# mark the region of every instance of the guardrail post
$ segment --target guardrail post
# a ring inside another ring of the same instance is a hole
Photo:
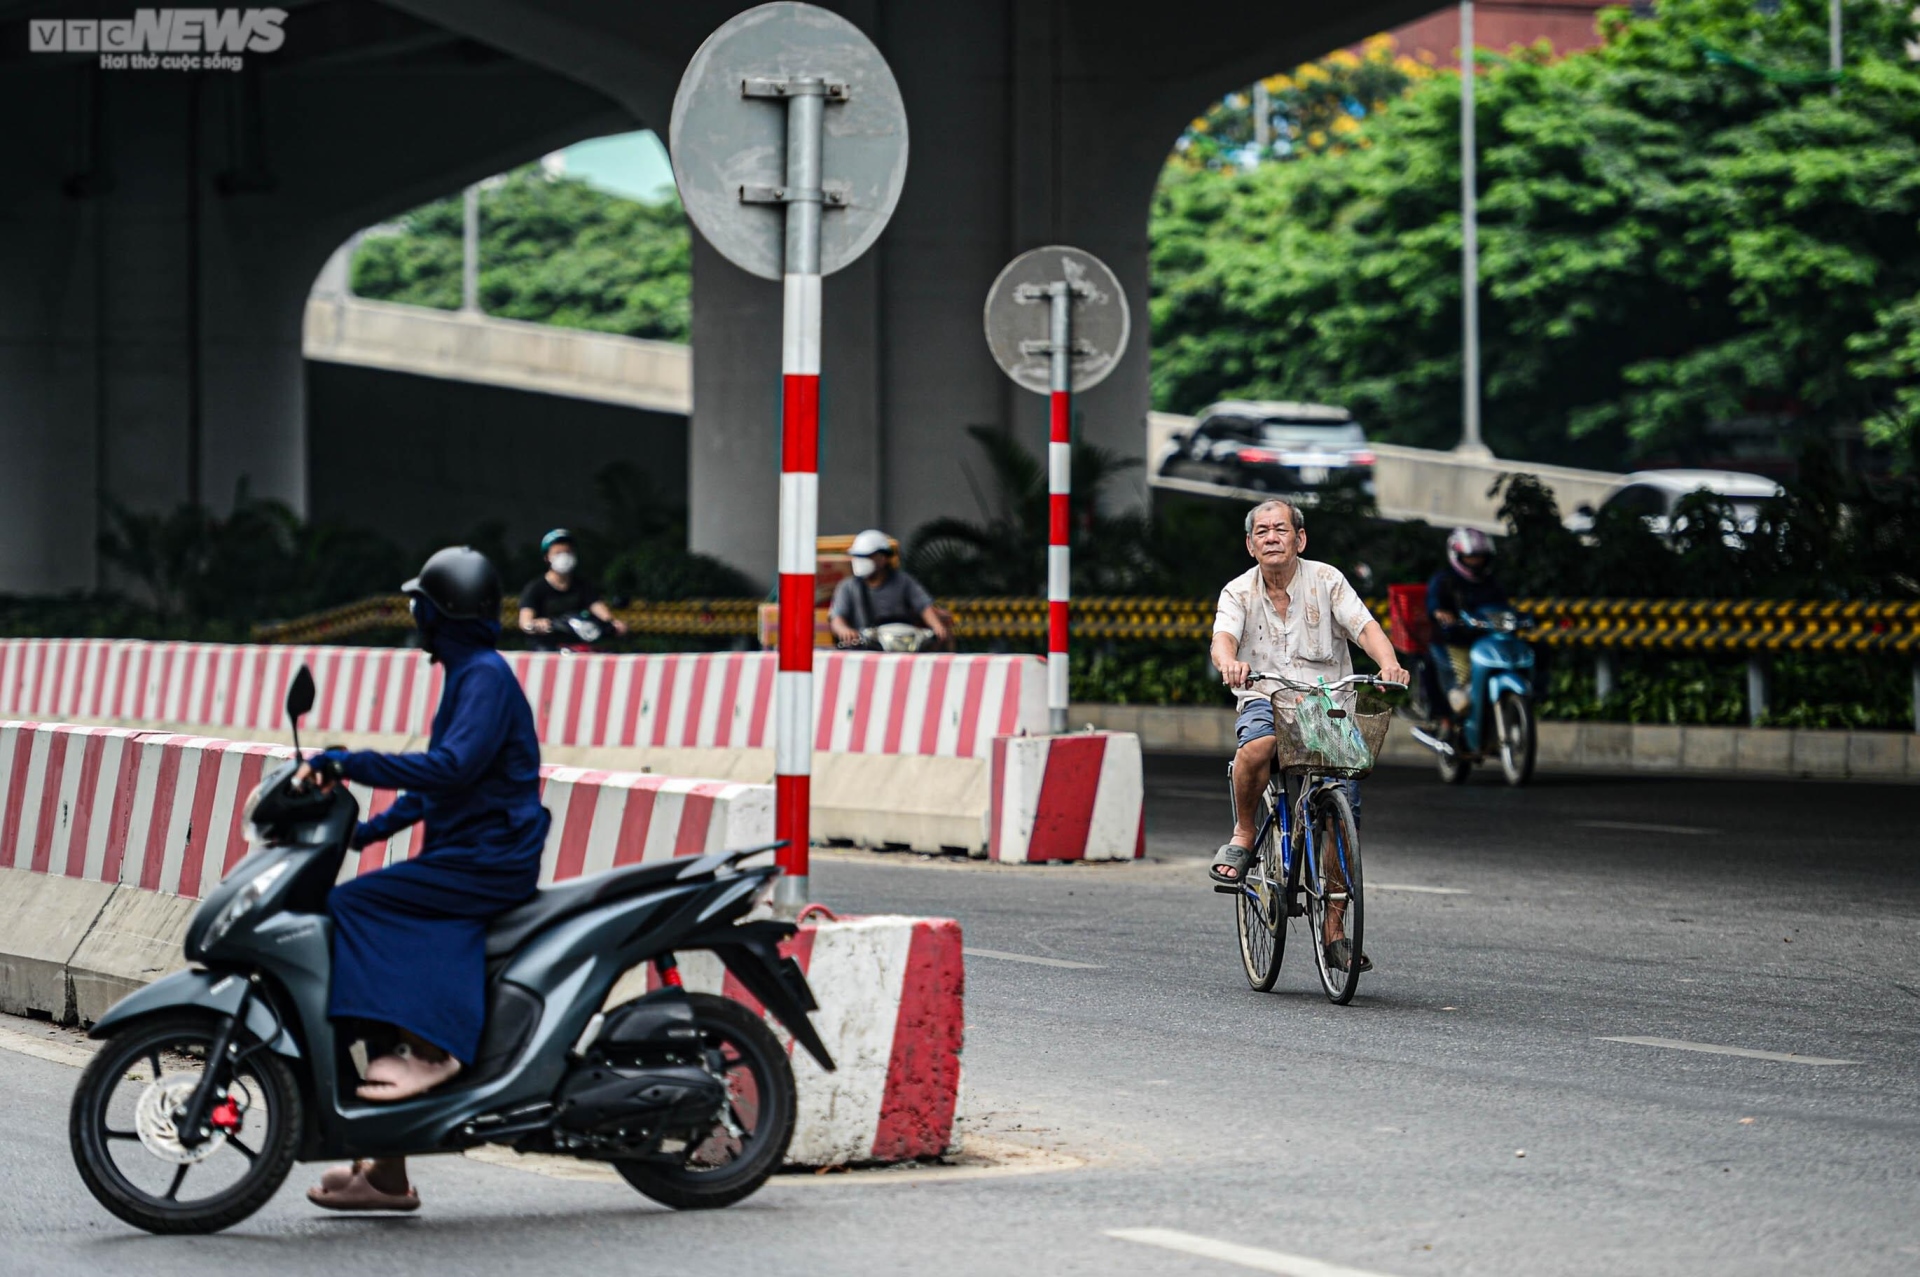
[[[1758,727],[1769,711],[1770,695],[1770,664],[1766,656],[1756,653],[1748,657],[1746,673],[1749,726]]]
[[[1603,649],[1595,653],[1595,695],[1597,700],[1604,701],[1615,693],[1617,684],[1614,654],[1610,651]]]

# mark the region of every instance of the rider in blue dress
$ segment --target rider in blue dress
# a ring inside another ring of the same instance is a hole
[[[322,784],[344,779],[404,792],[390,808],[357,827],[354,847],[380,841],[415,823],[425,824],[413,858],[336,886],[327,904],[334,923],[330,1017],[387,1025],[398,1034],[395,1049],[369,1063],[360,1097],[378,1102],[405,1099],[442,1084],[475,1059],[484,1025],[485,941],[487,922],[534,895],[550,821],[539,795],[539,742],[529,704],[511,669],[497,651],[501,595],[498,578],[485,556],[461,546],[437,552],[405,587],[425,648],[447,673],[426,751],[395,754],[329,748],[308,762]],[[337,1209],[408,1209],[418,1205],[399,1158],[331,1172],[310,1198]]]

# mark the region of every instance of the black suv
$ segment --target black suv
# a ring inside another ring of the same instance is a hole
[[[1226,401],[1209,406],[1199,417],[1194,428],[1170,441],[1158,465],[1159,476],[1257,492],[1309,494],[1337,475],[1360,469],[1366,490],[1371,491],[1374,456],[1363,429],[1346,409],[1327,405],[1278,401]]]

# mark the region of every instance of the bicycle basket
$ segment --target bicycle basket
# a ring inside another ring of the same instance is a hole
[[[1383,746],[1393,717],[1391,706],[1375,694],[1356,699],[1355,708],[1343,711],[1324,691],[1315,691],[1293,705],[1282,705],[1282,698],[1291,693],[1276,693],[1273,699],[1276,740],[1275,769],[1291,773],[1307,773],[1357,779],[1370,774]]]

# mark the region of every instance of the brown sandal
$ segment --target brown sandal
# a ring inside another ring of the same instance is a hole
[[[404,1195],[386,1193],[372,1185],[367,1173],[370,1162],[357,1160],[346,1167],[336,1167],[324,1172],[319,1185],[308,1190],[307,1197],[310,1202],[325,1209],[346,1212],[387,1211],[411,1212],[421,1207],[417,1189],[410,1183]]]

